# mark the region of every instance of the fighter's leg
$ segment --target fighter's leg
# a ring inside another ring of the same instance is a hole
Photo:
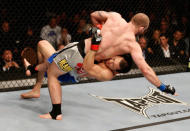
[[[38,62],[40,64],[47,61],[47,60],[55,51],[55,50],[49,42],[45,40],[42,40],[38,42],[37,50]],[[39,98],[40,96],[40,91],[43,81],[45,71],[39,71],[37,75],[36,83],[33,88],[32,91],[31,91],[21,94],[21,97],[25,99],[30,98]]]
[[[62,118],[61,108],[62,98],[62,93],[61,86],[57,78],[61,75],[64,74],[57,66],[54,62],[48,67],[48,72],[47,70],[48,76],[48,87],[52,103],[52,111],[49,113],[42,115],[40,115],[41,118],[48,119],[52,119],[61,120]]]

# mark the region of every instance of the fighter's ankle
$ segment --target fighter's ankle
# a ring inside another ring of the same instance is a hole
[[[36,88],[32,89],[32,92],[39,94],[40,94],[40,89],[34,89]]]
[[[52,111],[48,113],[51,115],[52,119],[56,120],[60,118],[61,117],[58,117],[62,115],[61,108],[61,104],[52,104],[53,108],[52,106]]]

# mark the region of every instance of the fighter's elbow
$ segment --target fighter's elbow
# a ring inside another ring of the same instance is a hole
[[[93,16],[95,12],[93,12],[89,15],[92,17]]]
[[[110,73],[103,73],[105,74],[101,74],[100,81],[109,81],[113,79],[114,77],[114,75]]]
[[[113,77],[102,77],[97,80],[101,81],[109,81],[113,79]]]
[[[93,11],[90,15],[91,19],[94,19],[95,15],[96,17],[97,11],[94,12]]]

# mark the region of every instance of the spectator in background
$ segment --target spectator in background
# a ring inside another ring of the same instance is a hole
[[[19,55],[20,56],[18,49],[18,45],[19,46],[16,42],[15,37],[16,39],[16,34],[13,32],[11,26],[10,28],[10,24],[9,21],[3,21],[2,26],[1,24],[0,35],[0,52],[2,52],[6,49],[9,48],[14,55],[15,60],[19,60],[20,59]]]
[[[184,14],[184,16],[183,14],[179,21],[179,26],[183,31],[184,33],[183,38],[185,42],[185,52],[188,57],[188,50],[190,46],[189,47],[190,35],[190,25],[188,17]]]
[[[6,7],[2,7],[1,9],[0,7],[0,23],[1,23],[6,20],[10,20],[11,16],[10,18],[10,13],[8,11]]]
[[[147,49],[149,53],[150,59],[154,58],[158,58],[159,57],[156,53],[156,52],[160,46],[160,30],[158,29],[157,29],[153,30],[152,38],[151,36],[149,43],[148,41]]]
[[[148,37],[152,36],[154,29],[157,29],[159,24],[159,20],[158,22],[155,12],[150,12],[149,17],[149,18],[151,22],[150,23],[149,30],[146,31],[146,35],[148,39],[149,38],[149,40],[152,39]]]
[[[160,37],[160,45],[157,51],[157,55],[159,56],[159,63],[163,63],[164,65],[172,63],[171,62],[171,47],[168,42],[169,39],[168,38],[167,34],[161,34]]]
[[[11,48],[12,51],[14,51],[15,46],[15,42],[13,33],[10,28],[10,25],[8,21],[3,21],[2,26],[1,24],[0,37],[0,45],[1,43],[0,48],[1,52],[4,51],[5,48]]]
[[[13,55],[10,49],[5,49],[3,52],[1,65],[0,66],[0,71],[7,72],[12,72],[16,71],[16,69],[20,68],[16,61],[13,60]]]
[[[179,61],[180,62],[185,63],[187,59],[187,57],[185,53],[185,41],[183,39],[183,31],[182,31],[178,29],[173,33],[173,37],[170,39],[169,43],[171,46],[171,52],[172,58],[173,58]]]
[[[36,50],[37,46],[37,44],[35,43],[37,43],[39,39],[35,34],[34,29],[30,26],[28,26],[26,30],[25,34],[22,41],[23,42],[22,47],[23,50],[25,47],[29,47],[35,50]]]
[[[73,38],[75,42],[76,41],[80,41],[82,39],[86,39],[88,36],[87,32],[88,30],[88,24],[87,24],[85,19],[80,19],[76,32]]]
[[[151,22],[150,25],[151,30],[153,27],[153,29],[157,28],[159,23],[156,16],[155,12],[150,12],[149,17]]]
[[[184,30],[184,31],[187,36],[190,32],[190,25],[188,17],[184,14],[184,15],[181,16],[179,22],[179,27]]]
[[[28,27],[26,31],[26,33],[24,37],[23,38],[22,43],[20,47],[20,51],[22,60],[24,59],[22,58],[27,58],[27,59],[30,63],[37,64],[37,45],[39,38],[40,37],[37,37],[34,33],[34,31],[32,27]]]
[[[189,52],[190,44],[190,34],[185,34],[184,36],[185,48],[185,52],[186,56],[189,56]]]
[[[72,16],[68,17],[70,15],[67,15],[66,11],[62,11],[64,12],[61,12],[61,14],[57,15],[56,22],[57,20],[57,25],[59,25],[62,29],[63,27],[66,28],[71,35],[72,37],[72,33],[75,32],[78,25],[79,21],[79,15],[76,15],[76,19],[75,20],[77,21],[73,22],[73,17]],[[74,24],[75,26],[73,26]],[[77,27],[75,28],[73,27]]]
[[[62,28],[61,33],[62,34],[58,35],[57,40],[57,44],[60,45],[61,45],[61,44],[65,46],[69,43],[70,43],[72,38],[70,34],[69,34],[67,29],[66,28]]]
[[[68,29],[71,34],[71,36],[75,36],[76,32],[77,32],[77,28],[80,20],[80,15],[78,13],[74,15],[75,16],[70,18],[72,19],[70,19],[68,24],[69,26],[69,28]]]
[[[57,17],[52,17],[49,22],[49,24],[44,26],[41,31],[40,37],[45,40],[49,41],[55,49],[57,49],[56,44],[57,46],[57,38],[61,33],[61,27],[57,25],[56,18]]]
[[[68,20],[66,12],[62,12],[59,16],[58,14],[56,18],[57,25],[61,26],[62,27],[68,26],[67,25]]]
[[[177,14],[174,12],[172,12],[171,17],[170,24],[171,22],[171,27],[172,29],[176,29],[177,25],[178,27],[178,23]]]
[[[83,9],[80,13],[81,18],[84,18],[90,20],[89,16],[89,12],[85,9]]]
[[[170,33],[169,27],[170,27],[169,23],[166,18],[162,18],[161,22],[160,23],[160,27],[159,31],[160,29],[160,33],[169,35]]]
[[[138,43],[139,43],[142,50],[143,56],[146,61],[149,61],[149,53],[147,49],[147,38],[144,36],[140,36],[139,39]]]

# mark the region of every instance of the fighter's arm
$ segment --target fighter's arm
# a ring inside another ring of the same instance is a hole
[[[161,90],[161,91],[172,94],[173,95],[177,95],[175,94],[175,90],[174,88],[169,86],[170,85],[165,85],[161,83],[161,82],[153,70],[147,63],[142,55],[142,51],[140,47],[141,46],[134,46],[131,50],[131,55],[133,59],[133,60],[143,74],[149,82],[150,82]],[[132,44],[138,45],[138,43],[134,43]]]
[[[95,64],[94,62],[96,51],[90,50],[86,55],[83,62],[83,69],[87,72],[89,76],[94,78],[100,81],[104,81],[111,80],[114,76],[114,75],[111,70],[105,67],[100,66],[99,64]],[[103,64],[102,62],[101,64]]]
[[[137,66],[143,74],[147,79],[148,80],[154,85],[157,87],[160,86],[161,82],[160,81],[153,70],[152,69],[147,63],[143,57],[141,48],[139,46],[135,46],[137,47],[132,48],[131,53],[131,57],[132,55],[133,60]],[[135,42],[134,44],[136,44]]]
[[[92,22],[95,26],[101,24],[101,25],[105,23],[108,18],[110,14],[109,12],[103,11],[96,11],[92,13],[91,14],[91,20]]]

